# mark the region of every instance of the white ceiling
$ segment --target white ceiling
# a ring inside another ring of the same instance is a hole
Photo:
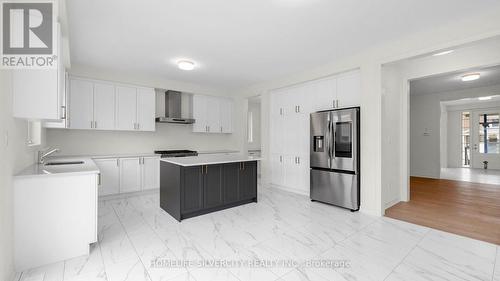
[[[72,63],[87,65],[109,70],[160,76],[171,79],[231,90],[278,78],[326,63],[409,33],[425,30],[485,11],[493,6],[500,6],[500,1],[492,0],[473,1],[455,0],[426,1],[418,0],[247,0],[154,0],[140,1],[134,0],[67,0]],[[199,63],[199,68],[190,72],[179,71],[172,62],[181,58],[189,58]]]
[[[475,69],[444,74],[411,81],[410,84],[410,94],[417,95],[437,93],[462,90],[474,88],[483,87],[500,84],[500,66],[496,66],[494,67]],[[462,76],[468,73],[480,73],[481,77],[477,80],[465,82],[461,81]]]

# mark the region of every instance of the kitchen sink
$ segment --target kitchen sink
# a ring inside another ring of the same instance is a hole
[[[84,164],[84,161],[70,161],[62,162],[64,161],[60,161],[56,162],[49,162],[44,164],[45,166],[49,166],[66,165],[75,165]]]

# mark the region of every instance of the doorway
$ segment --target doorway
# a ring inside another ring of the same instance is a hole
[[[410,160],[409,179],[409,201],[398,203],[386,209],[386,216],[497,244],[500,244],[500,169],[500,146],[499,135],[500,95],[500,66],[469,69],[412,80],[409,82],[410,94],[409,106],[410,110],[409,135]],[[465,84],[462,78],[470,72],[485,73],[496,79]]]

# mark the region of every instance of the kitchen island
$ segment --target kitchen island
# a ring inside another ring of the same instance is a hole
[[[184,219],[257,201],[257,162],[261,158],[249,156],[245,154],[212,154],[195,156],[172,158],[162,158],[160,162],[160,207],[180,222]]]

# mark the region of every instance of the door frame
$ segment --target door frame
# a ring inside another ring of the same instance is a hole
[[[465,72],[471,69],[486,68],[500,65],[500,61],[494,61],[487,64],[482,63],[476,64],[471,63],[471,64],[460,68],[452,67],[449,69],[443,69],[433,72],[432,71],[420,73],[405,73],[403,74],[401,87],[402,91],[400,111],[401,120],[400,123],[400,162],[401,166],[400,191],[400,201],[406,202],[410,201],[410,137],[411,130],[410,125],[410,82],[414,80],[439,75],[461,71]]]

